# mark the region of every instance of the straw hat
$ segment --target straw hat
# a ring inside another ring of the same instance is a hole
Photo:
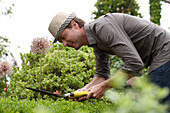
[[[62,32],[69,24],[76,16],[75,13],[72,13],[69,15],[63,12],[59,12],[56,16],[54,16],[50,24],[48,29],[50,32],[55,38],[53,43],[55,43],[58,39],[58,37]]]

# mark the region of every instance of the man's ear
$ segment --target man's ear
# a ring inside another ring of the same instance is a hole
[[[72,20],[70,24],[71,24],[72,28],[78,28],[79,27],[77,23],[73,20]]]

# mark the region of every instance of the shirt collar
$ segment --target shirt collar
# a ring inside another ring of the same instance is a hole
[[[89,44],[89,46],[96,44],[96,41],[93,36],[91,32],[90,26],[89,23],[85,23],[84,26],[85,33]]]

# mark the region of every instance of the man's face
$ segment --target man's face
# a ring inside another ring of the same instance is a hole
[[[84,40],[83,35],[81,31],[82,31],[81,28],[80,28],[77,26],[72,26],[72,28],[68,28],[64,29],[64,31],[60,34],[58,40],[60,41],[58,42],[64,43],[62,44],[66,47],[71,47],[76,49],[77,50],[82,46],[84,45],[83,40]]]

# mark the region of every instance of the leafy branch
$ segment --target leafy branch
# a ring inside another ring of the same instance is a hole
[[[170,0],[160,0],[163,1],[170,4]]]

